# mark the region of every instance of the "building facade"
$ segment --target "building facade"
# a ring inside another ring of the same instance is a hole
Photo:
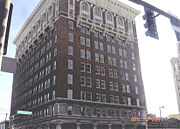
[[[178,57],[174,58],[171,59],[171,63],[173,71],[173,74],[175,86],[176,92],[178,106],[179,112],[180,115],[180,42],[178,43],[177,44]]]
[[[0,129],[9,129],[9,121],[2,121],[4,122],[0,122]]]
[[[10,124],[12,128],[31,129],[112,129],[144,129],[147,127],[146,116],[146,105],[144,89],[141,73],[137,37],[136,33],[135,18],[140,12],[116,0],[41,0],[28,19],[15,39],[13,43],[17,46],[16,57],[16,72],[14,76],[11,110]],[[34,115],[30,116],[17,114],[17,110],[32,111]],[[137,122],[132,121],[131,117],[139,118]]]

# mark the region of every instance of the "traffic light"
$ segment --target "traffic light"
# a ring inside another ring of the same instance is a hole
[[[145,28],[147,28],[147,31],[145,33],[146,36],[149,36],[156,39],[160,39],[159,38],[157,30],[155,18],[154,11],[151,10],[145,7],[144,6],[145,15],[143,17],[144,20],[146,20],[146,23],[144,25]]]

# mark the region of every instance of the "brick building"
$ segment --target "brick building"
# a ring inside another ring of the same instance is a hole
[[[11,127],[25,129],[43,129],[47,128],[54,129],[107,129],[135,129],[133,128],[143,129],[147,127],[145,120],[146,116],[146,104],[143,84],[141,76],[140,63],[137,38],[135,24],[135,18],[140,12],[116,0],[41,0],[28,19],[15,39],[13,43],[17,46],[16,57],[17,62],[16,71],[14,77],[11,110],[11,118],[10,123]],[[25,110],[34,112],[32,116],[18,115],[16,110]],[[140,122],[132,122],[130,117],[140,117]]]

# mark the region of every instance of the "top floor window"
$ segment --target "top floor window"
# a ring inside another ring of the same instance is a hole
[[[73,5],[73,0],[69,0],[69,4],[72,5]]]
[[[89,7],[87,3],[85,2],[84,1],[81,5],[81,7],[82,11],[89,12]]]
[[[99,7],[95,7],[94,10],[94,14],[97,16],[101,17],[102,15],[101,9]]]
[[[106,19],[107,21],[111,21],[112,23],[113,19],[112,14],[109,12],[107,12],[106,15]]]

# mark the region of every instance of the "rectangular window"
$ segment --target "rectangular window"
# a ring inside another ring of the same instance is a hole
[[[106,94],[102,94],[102,102],[106,102]]]
[[[68,89],[67,92],[67,97],[68,99],[72,99],[73,97],[73,91],[70,89]]]
[[[53,85],[57,84],[56,83],[56,75],[54,75],[53,78]]]
[[[85,91],[81,91],[81,100],[86,100],[86,92]]]
[[[81,72],[85,72],[85,64],[86,63],[82,62],[80,64],[80,70]]]
[[[112,58],[110,57],[108,57],[108,65],[112,65]]]
[[[105,80],[101,80],[101,89],[106,89],[106,85]]]
[[[74,25],[72,21],[69,21],[68,23],[69,29],[73,30]]]
[[[116,53],[115,48],[116,47],[112,46],[112,54],[115,54]]]
[[[112,95],[110,95],[110,103],[114,103],[114,96]]]
[[[134,81],[137,82],[137,75],[134,74]]]
[[[86,77],[84,76],[80,76],[80,85],[82,86],[86,86]]]
[[[122,67],[124,67],[123,62],[123,60],[120,60],[120,67],[124,68]]]
[[[98,41],[94,41],[95,49],[99,50],[97,49],[99,49],[99,45]]]
[[[92,83],[91,85],[91,77],[87,77],[86,80],[86,86],[91,87]]]
[[[98,32],[96,31],[94,31],[94,37],[98,38]]]
[[[68,55],[72,55],[71,56],[73,55],[73,47],[72,46],[68,46]]]
[[[87,50],[86,51],[86,59],[91,60],[91,52]]]
[[[96,79],[96,83],[94,84],[96,84],[96,88],[100,89],[100,79]]]
[[[71,69],[72,71],[73,67],[73,60],[68,60],[68,69]]]
[[[130,93],[130,85],[126,85],[127,89],[127,93]]]
[[[90,29],[88,28],[86,28],[86,34],[89,35],[90,35]]]
[[[128,98],[128,105],[131,105],[131,98]]]
[[[122,50],[123,49],[119,48],[119,56],[122,56],[123,52],[122,54]]]
[[[73,75],[72,74],[68,74],[68,79],[67,84],[73,84]]]
[[[110,53],[111,53],[111,46],[109,45],[107,45],[107,52]]]
[[[118,78],[117,72],[118,71],[114,69],[113,72],[113,74],[114,78]]]
[[[125,50],[123,50],[123,53],[124,57],[127,57],[127,51]]]
[[[133,51],[131,54],[133,60],[135,60],[135,53]]]
[[[87,92],[86,97],[87,102],[88,101],[92,101],[92,93],[91,92]]]
[[[87,63],[86,66],[86,71],[87,73],[91,73],[91,64]]]
[[[112,83],[111,80],[109,83],[109,87],[110,91],[114,91],[113,81]]]
[[[68,41],[73,42],[73,34],[72,33],[68,33]]]
[[[129,80],[129,74],[127,73],[125,73],[125,80]]]
[[[117,58],[113,58],[112,63],[113,66],[117,66],[116,59]]]
[[[80,39],[80,43],[81,45],[85,45],[85,38],[81,36]]]
[[[98,62],[99,62],[99,54],[97,53],[95,53],[95,61]]]
[[[127,98],[125,97],[123,97],[123,104],[127,105]]]
[[[57,48],[58,47],[54,48],[54,57],[57,56]]]
[[[100,55],[100,63],[104,63],[104,55]]]
[[[104,51],[103,43],[100,42],[99,44],[100,46],[100,51]]]
[[[99,66],[95,66],[95,73],[98,75],[100,75],[100,67]]]
[[[119,91],[118,83],[114,83],[114,91],[118,91],[117,92]]]
[[[99,38],[102,39],[103,39],[103,33],[101,32],[99,32]]]
[[[80,32],[85,33],[85,27],[81,26],[80,28]]]
[[[134,43],[132,41],[131,43],[130,46],[131,44],[131,49],[134,49]]]
[[[133,63],[133,70],[136,71],[136,65],[137,64]]]
[[[136,100],[137,106],[140,106],[140,100],[137,98]]]
[[[111,69],[109,69],[109,77],[113,78],[113,70]]]
[[[137,86],[135,88],[135,92],[138,96],[139,93],[139,90]]]
[[[126,61],[124,61],[124,68],[127,69],[128,69],[128,62]]]
[[[83,57],[85,60],[85,50],[81,49],[80,54],[82,59]]]
[[[101,100],[101,94],[100,93],[96,93],[96,101],[100,102]]]
[[[126,93],[126,88],[125,84],[122,84],[122,92],[125,93]]]
[[[91,47],[90,40],[89,38],[86,38],[86,45],[87,47]]]
[[[103,67],[101,67],[101,75],[104,76],[105,76],[105,68]]]
[[[115,96],[115,103],[119,104],[119,96]]]

